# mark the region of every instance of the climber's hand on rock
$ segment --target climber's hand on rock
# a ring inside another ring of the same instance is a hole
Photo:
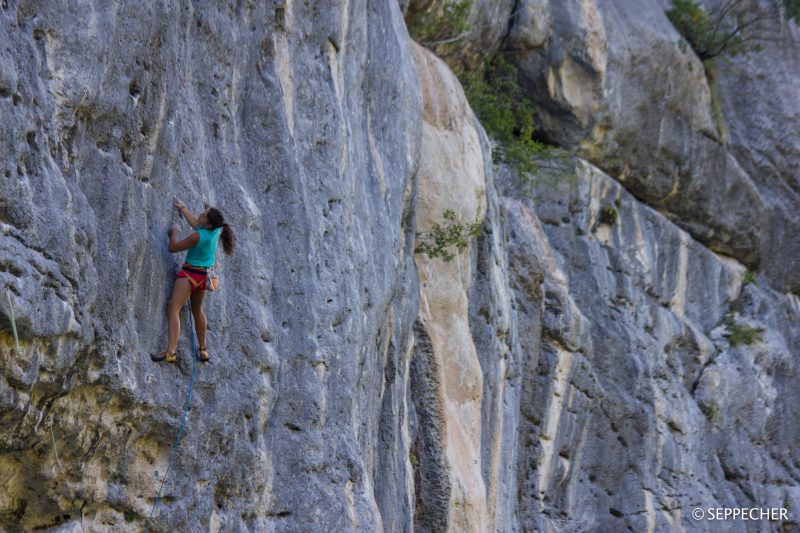
[[[187,206],[180,200],[176,197],[173,200],[173,204],[176,209],[181,209]]]
[[[180,226],[178,223],[174,223],[176,224],[173,224],[169,231],[169,235],[171,239],[175,234],[176,234],[180,232]]]

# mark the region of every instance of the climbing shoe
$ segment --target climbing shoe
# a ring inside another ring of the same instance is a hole
[[[199,351],[197,359],[201,362],[207,362],[209,361],[209,357],[208,352],[206,348],[201,348]]]
[[[156,355],[151,355],[151,360],[155,362],[165,361],[169,363],[174,363],[176,360],[176,353],[171,353],[164,351]]]

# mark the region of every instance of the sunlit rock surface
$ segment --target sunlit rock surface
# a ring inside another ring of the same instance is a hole
[[[797,362],[800,328],[795,239],[796,49],[790,40],[760,57],[718,64],[716,90],[663,16],[663,5],[647,2],[637,11],[625,2],[474,2],[470,16],[481,32],[464,39],[464,53],[440,59],[409,40],[402,13],[442,8],[439,2],[309,2],[68,5],[8,1],[0,5],[0,299],[0,529],[10,531],[142,531],[164,474],[167,478],[150,531],[719,531],[717,523],[692,519],[693,507],[788,507],[788,520],[728,523],[732,532],[796,528],[800,496]],[[198,367],[182,441],[167,472],[193,370],[187,322],[183,322],[178,365],[154,364],[147,357],[166,343],[164,312],[179,256],[165,251],[174,194],[199,212],[205,201],[222,208],[239,237],[235,256],[221,257],[221,291],[206,296],[211,363]],[[545,134],[583,154],[560,180],[543,170],[526,185],[511,170],[492,165],[492,145],[452,73],[495,51],[514,47]],[[450,262],[414,250],[447,210],[482,229]],[[15,350],[6,290],[13,307],[21,351]],[[776,30],[793,37],[798,29],[781,24]]]
[[[238,235],[238,251],[222,261],[221,291],[206,297],[211,363],[198,369],[187,426],[152,524],[155,531],[220,531],[404,529],[414,505],[406,421],[411,328],[417,314],[418,283],[413,258],[415,178],[421,132],[421,97],[403,18],[395,2],[96,3],[82,4],[3,2],[0,11],[0,202],[3,300],[10,290],[23,354],[14,355],[5,302],[0,368],[0,530],[83,527],[87,531],[142,530],[176,436],[193,366],[185,321],[177,365],[153,364],[148,357],[166,345],[165,306],[179,258],[166,253],[166,232],[175,215],[170,200],[176,194],[198,212],[206,201],[221,208]]]
[[[782,16],[767,18],[753,29],[765,39],[763,51],[744,57],[720,56],[704,65],[664,15],[669,3],[652,0],[634,3],[628,0],[561,2],[526,0],[520,2],[503,49],[521,70],[523,84],[538,113],[543,135],[552,141],[577,148],[580,154],[620,181],[641,200],[659,210],[709,248],[733,257],[753,270],[759,269],[779,291],[800,291],[800,219],[796,216],[800,202],[798,162],[800,155],[800,136],[796,127],[800,106],[796,88],[800,82],[800,30]],[[777,10],[777,2],[760,2],[761,10]],[[752,11],[758,3],[744,2]]]

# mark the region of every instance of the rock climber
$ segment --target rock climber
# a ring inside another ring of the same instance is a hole
[[[197,218],[192,214],[183,202],[175,197],[174,206],[195,231],[183,240],[176,240],[181,226],[176,222],[169,230],[168,251],[172,253],[188,250],[182,268],[177,274],[167,311],[168,325],[168,348],[157,355],[150,355],[153,361],[175,362],[177,342],[180,331],[180,323],[179,312],[187,298],[191,298],[191,307],[195,325],[199,349],[198,360],[204,362],[209,360],[206,344],[206,318],[202,307],[206,291],[207,273],[214,266],[216,248],[220,238],[226,255],[232,255],[236,242],[234,232],[225,221],[221,211],[213,207],[207,207]]]

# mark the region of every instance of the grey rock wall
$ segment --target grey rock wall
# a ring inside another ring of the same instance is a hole
[[[650,0],[644,2],[583,0],[566,2],[521,0],[513,5],[480,0],[472,3],[469,21],[473,27],[456,46],[445,44],[435,48],[455,71],[476,66],[483,58],[499,52],[521,69],[520,81],[535,109],[542,139],[571,149],[624,184],[639,200],[659,210],[709,248],[737,259],[749,268],[762,273],[781,291],[799,291],[800,282],[795,265],[800,261],[799,223],[794,215],[799,203],[797,162],[800,150],[795,124],[800,109],[797,94],[800,35],[796,24],[781,17],[768,18],[755,28],[764,39],[764,51],[734,58],[723,55],[704,65],[664,15],[670,2]],[[411,25],[421,17],[441,17],[443,2],[410,2],[405,18]],[[778,10],[778,0],[749,1],[743,4],[752,10]],[[483,21],[498,30],[486,34]]]
[[[787,521],[728,523],[732,531],[794,530],[800,505],[796,359],[800,336],[794,245],[795,44],[719,65],[716,93],[726,122],[714,121],[712,89],[663,16],[662,4],[613,2],[474,2],[471,21],[487,26],[464,40],[463,52],[442,59],[409,41],[402,14],[441,8],[442,2],[273,1],[217,4],[190,2],[69,4],[0,1],[0,289],[12,299],[22,351],[16,352],[6,303],[0,304],[0,529],[10,531],[142,531],[178,432],[193,368],[185,319],[177,365],[153,364],[148,356],[166,344],[165,308],[179,256],[166,253],[166,230],[175,219],[170,200],[176,194],[198,212],[206,201],[223,209],[239,238],[235,255],[222,258],[222,290],[206,298],[212,362],[198,368],[185,430],[150,530],[165,531],[718,531],[718,524],[693,520],[692,507],[789,507]],[[453,72],[498,49],[516,53],[547,136],[581,149],[572,180],[554,180],[543,171],[526,190],[510,170],[492,165],[491,142],[472,112]],[[430,231],[448,207],[482,230],[450,263],[415,252],[422,231]],[[795,27],[777,28],[794,39]],[[752,282],[746,268],[760,268]]]
[[[0,10],[0,168],[2,288],[10,290],[24,353],[13,354],[5,305],[0,377],[0,530],[82,526],[86,531],[142,529],[178,429],[192,369],[185,321],[178,366],[154,365],[147,356],[166,345],[164,311],[178,257],[166,253],[166,231],[172,219],[171,196],[178,195],[198,212],[206,201],[223,209],[239,237],[239,250],[223,262],[222,292],[207,296],[211,363],[198,370],[186,431],[155,516],[154,531],[283,530],[403,529],[412,503],[405,431],[411,327],[417,308],[417,280],[412,259],[415,173],[420,133],[420,94],[401,13],[394,2],[285,2],[194,3],[188,2],[72,4],[4,1]]]
[[[718,531],[718,523],[695,521],[689,512],[696,507],[788,507],[792,513],[800,491],[796,453],[790,436],[799,429],[791,406],[797,403],[796,350],[799,332],[798,297],[774,291],[762,278],[744,285],[744,265],[713,253],[659,213],[635,200],[620,184],[587,163],[579,162],[574,182],[542,179],[530,194],[519,188],[513,173],[500,173],[501,206],[509,228],[509,275],[514,292],[518,335],[523,352],[532,347],[523,375],[517,455],[519,522],[532,530],[609,531]],[[765,531],[797,527],[797,518],[791,513],[789,521],[727,522],[727,531]],[[761,338],[750,345],[738,340],[734,331],[759,330]],[[612,223],[603,220],[602,209],[614,207],[619,217]]]
[[[523,83],[538,111],[544,137],[571,148],[626,185],[639,199],[661,211],[711,249],[736,258],[750,268],[764,273],[780,291],[798,290],[800,283],[795,265],[800,259],[796,213],[799,201],[797,162],[800,146],[794,124],[800,110],[797,97],[799,40],[798,26],[782,17],[769,19],[755,29],[765,38],[763,51],[734,59],[723,55],[705,66],[671,25],[664,12],[670,4],[658,1],[637,2],[613,1],[546,2],[526,0],[519,6],[520,16],[513,19],[504,50],[523,72]],[[777,2],[752,2],[749,8],[777,9]]]

